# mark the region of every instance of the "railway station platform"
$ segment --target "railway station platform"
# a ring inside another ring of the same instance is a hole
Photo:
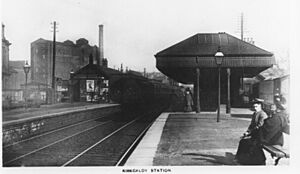
[[[163,113],[158,117],[127,161],[125,166],[198,166],[239,165],[234,160],[235,155],[241,135],[247,128],[250,123],[252,111],[248,109],[232,108],[231,115],[225,113],[225,106],[221,106],[220,122],[217,122],[216,112],[188,113],[179,112],[171,113]],[[271,158],[270,154],[265,153],[267,160],[267,165],[273,165],[274,160]],[[278,165],[289,165],[289,159],[282,159]],[[289,137],[285,135],[285,148],[288,148],[289,144]]]
[[[75,102],[73,103],[60,103],[49,105],[42,105],[41,107],[37,108],[26,108],[28,109],[22,108],[16,109],[3,111],[2,114],[2,123],[5,123],[20,120],[33,118],[38,117],[46,117],[47,115],[58,114],[66,112],[78,111],[83,110],[97,108],[101,108],[113,106],[118,105],[116,104],[105,103],[99,104],[83,102]]]
[[[37,135],[57,129],[74,124],[84,121],[102,116],[106,116],[111,115],[120,111],[119,104],[103,104],[81,103],[60,103],[52,105],[44,106],[38,108],[23,108],[7,111],[2,112],[2,144],[6,145],[26,139]]]

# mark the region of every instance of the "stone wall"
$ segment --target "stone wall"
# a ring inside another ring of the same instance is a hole
[[[93,119],[103,116],[107,116],[112,115],[120,111],[120,106],[111,106],[111,107],[84,109],[56,114],[50,114],[46,116],[42,116],[37,118],[33,118],[25,120],[15,121],[3,124],[3,146],[35,136],[50,131],[57,129],[86,120]]]

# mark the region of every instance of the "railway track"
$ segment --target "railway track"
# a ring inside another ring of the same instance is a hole
[[[62,128],[33,137],[29,139],[14,143],[3,147],[3,166],[6,167],[29,166],[114,166],[123,165],[131,152],[155,119],[161,112],[163,107],[159,107],[159,109],[151,109],[147,112],[142,114],[131,114],[130,116],[121,114],[111,117],[102,117],[95,119],[89,120]]]

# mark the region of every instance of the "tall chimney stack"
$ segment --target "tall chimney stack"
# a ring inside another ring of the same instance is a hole
[[[102,63],[104,57],[104,53],[103,40],[103,25],[99,25],[99,54],[100,52],[99,57],[99,65],[101,66],[103,65],[103,61]]]
[[[5,26],[2,22],[2,39],[5,39],[5,34],[4,36],[5,28],[4,30]]]

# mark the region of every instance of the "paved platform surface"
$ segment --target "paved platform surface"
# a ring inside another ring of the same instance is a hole
[[[43,105],[39,108],[26,108],[28,109],[22,108],[4,111],[2,113],[2,123],[5,123],[11,121],[26,119],[36,117],[42,116],[46,116],[50,114],[53,114],[65,112],[72,111],[95,108],[113,106],[117,104],[107,104],[109,103],[98,104],[83,102],[76,102],[72,103],[59,103],[51,105]]]
[[[220,123],[216,121],[216,113],[203,113],[199,114],[193,113],[162,113],[150,128],[143,139],[125,164],[127,166],[193,166],[216,165],[239,165],[234,160],[235,155],[241,135],[247,128],[250,123],[250,117],[252,112],[245,109],[232,109],[232,116],[224,114],[224,108],[221,115]],[[267,158],[267,165],[273,165],[273,161],[269,154],[265,153]],[[281,159],[279,165],[289,165],[289,159]],[[287,147],[289,143],[285,135],[285,141]]]

